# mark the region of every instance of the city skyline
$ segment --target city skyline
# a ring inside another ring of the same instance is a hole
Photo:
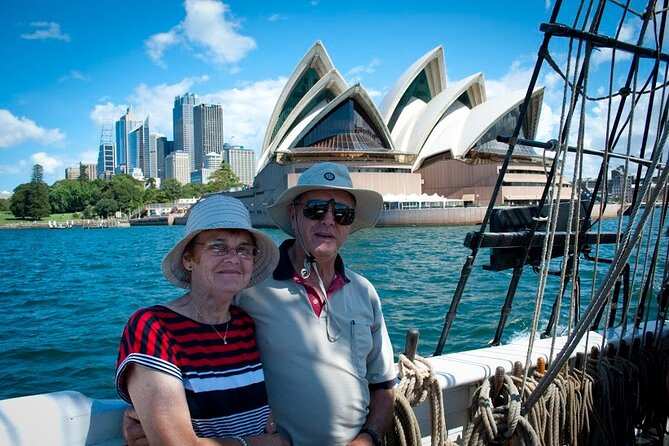
[[[551,1],[521,3],[509,0],[464,4],[431,1],[408,4],[377,2],[290,1],[279,4],[241,1],[189,0],[182,2],[95,2],[73,1],[64,6],[41,0],[8,4],[2,18],[2,56],[12,67],[0,73],[4,89],[0,93],[0,191],[11,191],[16,185],[29,181],[32,164],[42,164],[47,184],[62,178],[64,168],[97,161],[102,127],[118,120],[129,106],[140,120],[150,117],[151,131],[173,139],[172,112],[174,98],[190,91],[203,102],[223,105],[225,142],[254,150],[259,155],[270,114],[288,77],[297,63],[316,40],[321,40],[348,84],[362,83],[377,106],[401,74],[416,60],[439,45],[444,47],[448,83],[454,82],[481,71],[486,80],[488,98],[526,87],[543,36],[538,25],[549,20]],[[541,138],[555,121],[556,105],[542,111]]]

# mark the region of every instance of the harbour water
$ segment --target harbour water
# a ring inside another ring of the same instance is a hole
[[[0,230],[0,327],[0,379],[3,384],[0,399],[61,390],[76,390],[94,398],[116,398],[113,382],[114,368],[120,334],[128,317],[135,308],[169,300],[179,295],[180,291],[166,282],[159,271],[162,257],[183,233],[183,226],[150,226],[91,230],[77,228],[56,231],[46,229]],[[353,234],[341,254],[350,267],[366,276],[376,287],[382,299],[385,316],[396,352],[403,351],[406,329],[420,329],[418,353],[427,357],[434,351],[465,257],[471,251],[463,246],[464,235],[476,227],[413,227],[377,228]],[[482,347],[494,336],[500,309],[511,272],[494,273],[483,271],[481,265],[486,262],[487,252],[481,252],[445,347],[446,352]],[[504,337],[526,336],[530,326],[537,286],[537,276],[528,270],[524,276]],[[284,239],[283,233],[275,229],[264,229],[278,243]]]

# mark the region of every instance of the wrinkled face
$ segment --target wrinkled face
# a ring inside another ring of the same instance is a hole
[[[250,279],[253,270],[254,260],[252,256],[240,255],[235,248],[245,247],[252,251],[254,247],[254,238],[249,232],[241,230],[208,230],[200,233],[194,238],[185,250],[182,259],[182,263],[186,269],[191,271],[191,289],[203,289],[211,293],[235,294],[246,287]],[[221,255],[221,247],[229,249],[226,255]]]
[[[321,220],[314,220],[307,218],[303,215],[303,204],[312,199],[323,200],[327,201],[331,200],[355,208],[354,199],[348,192],[339,190],[329,190],[325,189],[306,192],[295,200],[296,206],[288,206],[293,229],[296,235],[300,235],[307,250],[320,260],[329,259],[334,260],[340,248],[345,242],[350,232],[351,225],[342,225],[335,222],[331,205]],[[296,243],[296,248],[301,249],[300,244]]]

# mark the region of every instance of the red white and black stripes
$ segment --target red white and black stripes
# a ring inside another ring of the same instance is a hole
[[[232,316],[227,337],[228,343],[224,344],[218,333],[225,329],[226,323],[212,326],[194,321],[160,305],[139,310],[130,317],[122,336],[117,363],[116,384],[119,396],[131,404],[125,381],[125,371],[132,362],[170,375],[182,381],[190,411],[194,430],[198,436],[223,437],[258,434],[262,431],[269,414],[263,373],[255,340],[255,329],[252,319],[242,310],[234,306],[229,309]]]

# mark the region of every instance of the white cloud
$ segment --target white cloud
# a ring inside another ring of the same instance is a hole
[[[165,67],[165,65],[162,59],[165,51],[170,47],[180,41],[179,36],[179,26],[178,26],[167,32],[155,34],[149,37],[145,44],[146,51],[153,62],[160,66]]]
[[[79,157],[78,159],[81,163],[88,164],[96,164],[98,160],[98,150],[87,150],[82,152],[81,152]],[[78,166],[78,161],[77,164]]]
[[[29,40],[47,40],[52,39],[57,40],[70,41],[70,37],[67,33],[62,33],[59,24],[55,22],[47,22],[42,21],[30,23],[30,26],[37,29],[32,33],[25,33],[20,35],[21,38]]]
[[[59,159],[55,157],[51,156],[44,152],[37,152],[32,155],[30,159],[33,165],[36,164],[40,164],[42,167],[45,175],[51,175],[57,173],[64,168],[64,163]]]
[[[62,83],[71,80],[77,80],[86,82],[90,80],[90,77],[81,72],[77,70],[72,70],[66,75],[60,77],[58,81]]]
[[[205,82],[210,78],[204,74],[203,76],[186,78],[175,84],[161,84],[154,86],[149,86],[145,84],[140,84],[136,87],[134,92],[129,95],[127,104],[115,104],[108,100],[106,102],[97,104],[90,113],[89,117],[99,127],[111,125],[126,113],[129,105],[137,120],[143,120],[148,116],[151,133],[162,133],[172,140],[172,111],[174,98],[192,90],[194,86]]]
[[[271,113],[288,78],[281,77],[277,79],[260,81],[235,88],[201,96],[202,102],[222,104],[224,112],[224,132],[226,142],[255,150],[258,155],[262,148],[262,143]]]
[[[521,90],[526,90],[532,75],[533,67],[524,66],[522,62],[518,60],[512,63],[507,72],[498,80],[491,79],[489,80],[485,80],[486,94],[489,99],[507,94],[514,91]]]
[[[108,101],[103,104],[96,104],[88,117],[99,127],[106,125],[111,125],[123,115],[127,109],[127,105],[117,105]]]
[[[269,22],[272,22],[284,20],[287,18],[285,16],[281,14],[276,13],[269,16],[268,19]]]
[[[6,148],[11,147],[31,141],[46,145],[59,143],[65,140],[65,134],[58,129],[47,129],[40,127],[33,121],[25,117],[16,117],[9,111],[5,109],[0,109],[0,148]]]
[[[638,33],[638,27],[631,22],[627,22],[621,27],[618,39],[624,42],[636,44],[635,40]],[[610,48],[596,48],[592,55],[592,62],[596,67],[604,63],[611,63],[613,55],[613,50]],[[632,56],[631,53],[624,51],[616,51],[616,62],[623,60],[631,60]]]
[[[378,66],[382,63],[378,58],[374,58],[369,64],[365,65],[359,65],[354,67],[344,74],[344,77],[350,85],[357,83],[361,83],[364,78],[364,74],[373,74]]]
[[[180,42],[188,43],[190,48],[195,52],[196,57],[206,61],[210,61],[217,65],[233,65],[245,57],[248,52],[256,49],[256,44],[253,38],[239,34],[237,30],[241,27],[240,23],[225,16],[229,11],[229,6],[217,0],[185,0],[186,16],[182,22],[174,27],[170,31],[153,35],[144,43],[150,58],[159,65],[165,66],[163,58],[165,51],[170,47]]]

